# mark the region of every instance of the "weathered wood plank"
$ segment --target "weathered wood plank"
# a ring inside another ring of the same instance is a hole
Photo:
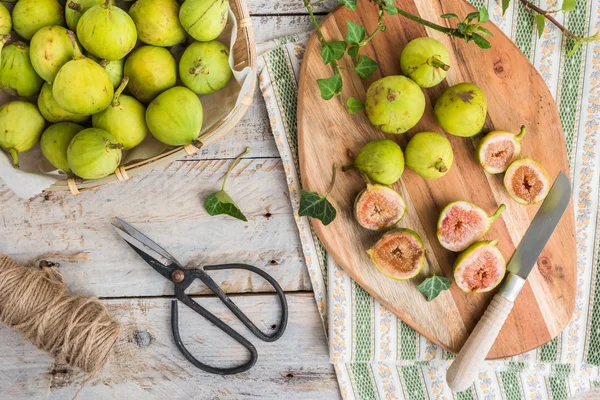
[[[171,252],[185,265],[193,266],[234,262],[247,263],[262,268],[277,279],[286,291],[310,290],[310,282],[305,268],[300,244],[292,214],[284,173],[279,159],[248,159],[242,161],[234,170],[228,182],[227,190],[246,214],[250,222],[245,223],[226,216],[210,217],[202,203],[207,196],[220,188],[219,182],[231,162],[226,160],[178,162],[135,178],[124,184],[109,185],[83,193],[76,197],[69,194],[41,195],[30,201],[19,199],[5,186],[0,186],[0,226],[2,233],[0,252],[11,255],[23,264],[45,254],[56,254],[67,256],[84,253],[85,259],[59,260],[67,283],[73,291],[103,297],[138,296],[156,296],[170,293],[170,285],[139,258],[110,226],[112,217],[118,216],[131,223]],[[261,278],[241,272],[220,271],[211,273],[228,292],[270,291],[270,285]],[[207,293],[205,287],[193,286],[190,292],[196,294]]]
[[[266,0],[248,0],[247,2],[248,8],[251,14],[269,15],[276,14],[308,14],[302,0],[282,0],[278,1]],[[315,13],[328,13],[340,4],[337,0],[326,0],[314,6]]]
[[[254,368],[242,374],[223,377],[206,373],[195,368],[179,353],[173,341],[170,326],[170,299],[106,300],[112,316],[123,325],[121,335],[106,367],[86,385],[79,397],[85,399],[164,399],[168,398],[187,399],[234,399],[249,398],[272,399],[286,398],[295,399],[338,399],[339,395],[333,367],[329,364],[325,333],[311,294],[301,295],[288,295],[290,315],[287,331],[279,341],[268,344],[257,339],[215,298],[200,298],[196,300],[216,314],[246,337],[257,347],[259,359]],[[18,334],[0,325],[0,340],[3,350],[0,354],[1,373],[0,390],[3,398],[36,398],[71,399],[84,380],[83,374],[64,365],[57,365],[52,358],[21,339]],[[210,365],[231,366],[247,359],[246,350],[191,310],[180,304],[180,332],[185,345],[200,360]],[[233,299],[263,331],[272,331],[272,325],[278,323],[279,307],[274,296],[243,296]]]

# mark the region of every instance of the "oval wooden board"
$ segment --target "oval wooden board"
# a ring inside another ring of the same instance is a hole
[[[386,135],[371,126],[364,112],[349,116],[339,100],[323,101],[315,80],[331,76],[331,67],[323,65],[320,55],[320,45],[314,34],[305,52],[300,81],[298,125],[300,162],[304,189],[324,193],[330,181],[333,161],[343,165],[351,163],[350,154],[357,152],[369,140],[386,137],[396,140],[403,148],[414,133],[421,131],[443,132],[434,119],[432,105],[446,87],[461,82],[474,82],[480,86],[488,98],[488,118],[485,130],[503,129],[516,132],[523,123],[529,128],[523,143],[523,154],[543,162],[553,180],[561,170],[569,171],[564,138],[558,113],[552,97],[542,78],[514,44],[492,23],[487,24],[494,36],[491,50],[482,50],[473,44],[448,37],[401,17],[386,17],[387,32],[378,35],[361,51],[379,63],[381,68],[369,80],[363,81],[347,70],[343,70],[344,94],[363,100],[369,84],[383,76],[400,74],[399,55],[406,43],[415,38],[428,35],[443,41],[451,53],[452,66],[446,81],[434,88],[425,90],[427,105],[424,117],[418,125],[406,135]],[[508,208],[485,237],[501,239],[499,247],[508,261],[534,216],[539,206],[523,207],[511,200],[504,190],[501,176],[486,175],[473,156],[477,138],[467,139],[448,135],[455,152],[454,165],[448,175],[438,180],[424,180],[408,169],[395,187],[409,204],[408,214],[399,225],[413,229],[424,239],[428,263],[418,277],[409,281],[395,281],[384,276],[371,264],[365,252],[381,234],[365,231],[354,222],[352,212],[353,199],[364,186],[357,173],[340,173],[330,199],[338,211],[338,218],[327,227],[315,220],[314,228],[328,251],[349,275],[395,314],[421,334],[450,351],[458,352],[494,294],[464,294],[454,285],[429,304],[415,286],[434,273],[451,278],[455,255],[441,247],[436,238],[436,223],[440,210],[451,201],[468,200],[491,212],[504,202]],[[571,206],[545,249],[489,355],[490,359],[516,355],[540,346],[558,335],[568,322],[574,309],[576,277],[576,260],[573,210]],[[341,40],[346,32],[346,20],[360,22],[371,32],[377,24],[377,13],[372,3],[361,1],[355,13],[340,7],[325,19],[321,27],[327,40]],[[475,10],[462,0],[396,0],[399,7],[440,24],[447,24],[438,15],[452,12],[462,16]],[[352,67],[352,61],[347,55],[341,62],[342,67]]]

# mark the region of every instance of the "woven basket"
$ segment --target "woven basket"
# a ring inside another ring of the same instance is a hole
[[[237,38],[233,48],[234,70],[240,71],[247,67],[251,67],[251,83],[247,93],[243,93],[243,100],[236,106],[223,118],[215,124],[207,131],[202,133],[199,139],[203,145],[208,145],[218,140],[236,126],[244,116],[252,103],[254,92],[256,88],[256,73],[257,63],[254,30],[245,0],[229,0],[230,7],[237,20]],[[83,191],[108,184],[124,182],[137,175],[145,173],[155,168],[169,164],[188,155],[195,155],[199,149],[192,144],[168,150],[156,156],[129,164],[120,166],[114,173],[104,178],[93,180],[69,179],[56,181],[47,191],[69,191],[75,195]]]

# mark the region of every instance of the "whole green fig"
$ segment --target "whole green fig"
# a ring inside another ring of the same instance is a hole
[[[399,145],[394,141],[387,139],[381,139],[379,140],[374,140],[366,144],[358,153],[352,165],[343,168],[345,170],[356,169],[367,176],[371,181],[389,186],[399,180],[403,173],[405,164],[404,155]]]
[[[145,117],[146,109],[143,104],[133,97],[121,94],[127,85],[129,80],[125,77],[122,83],[115,93],[112,103],[108,108],[92,116],[92,123],[95,128],[103,129],[112,134],[118,142],[122,144],[124,150],[128,150],[140,144],[145,138],[148,132],[148,128],[146,124]]]
[[[75,136],[78,133],[85,128],[72,122],[62,122],[50,126],[43,132],[40,141],[41,151],[46,158],[56,169],[61,170],[68,174],[71,174],[67,159],[67,150],[71,141]]]
[[[424,113],[425,107],[425,97],[420,87],[410,79],[403,76],[388,76],[378,80],[371,84],[367,91],[367,95],[365,107],[367,115],[372,124],[386,133],[397,134],[404,133],[416,125],[420,120]]]
[[[129,10],[129,14],[135,23],[137,30],[139,39],[143,42],[150,45],[168,47],[185,41],[186,33],[179,21],[179,11],[180,7],[176,0],[138,0],[133,4]]]
[[[0,72],[0,88],[7,93],[24,97],[28,97],[38,94],[43,82],[42,78],[37,74],[32,65],[29,54],[29,46],[22,42],[15,42],[3,48],[1,53]]]
[[[60,107],[53,97],[52,92],[52,86],[46,82],[43,85],[39,96],[38,97],[37,102],[39,110],[43,117],[48,121],[52,123],[67,121],[79,123],[84,122],[90,118],[90,115],[75,114],[67,111]]]
[[[10,13],[6,7],[1,2],[0,5],[0,36],[8,35],[10,32],[12,28],[12,21]]]
[[[0,106],[0,147],[11,155],[13,161],[13,165],[18,169],[19,163],[18,154],[30,149],[37,143],[44,128],[45,122],[36,107],[32,103],[21,101],[13,101]]]
[[[428,179],[434,179],[442,177],[448,173],[453,163],[453,151],[449,140],[444,136],[438,133],[432,132],[421,132],[413,136],[410,140],[405,150],[406,165],[422,177]]]
[[[51,84],[61,67],[73,58],[74,51],[73,44],[69,38],[67,29],[59,26],[46,26],[36,32],[31,40],[29,53],[32,65],[39,76],[47,82]]]
[[[177,77],[176,64],[175,60],[168,50],[162,47],[148,46],[142,46],[135,50],[127,59],[125,63],[124,72],[125,76],[129,77],[129,89],[134,96],[143,103],[150,103],[156,96],[175,85]]]
[[[203,121],[203,110],[202,105],[198,97],[190,90],[184,87],[174,87],[162,93],[151,102],[146,111],[146,121],[150,131],[156,139],[166,144],[173,146],[179,146],[187,144],[197,144]]]
[[[118,60],[124,57],[133,50],[137,40],[137,33],[135,25],[130,16],[123,10],[118,7],[114,6],[107,0],[104,4],[94,6],[84,13],[79,20],[77,26],[77,36],[83,47],[88,51],[98,57],[111,61]]]
[[[404,74],[410,78],[423,88],[429,88],[435,86],[445,79],[447,72],[450,68],[450,54],[442,42],[430,37],[422,37],[413,40],[406,45],[401,55],[401,68]]]
[[[90,53],[85,54],[90,58],[98,63],[105,70],[108,75],[110,80],[113,85],[114,89],[117,89],[120,85],[123,79],[124,75],[124,66],[125,60],[123,59],[113,61],[109,61],[105,59],[100,59],[96,57]]]
[[[122,146],[111,134],[101,129],[93,128],[89,128],[78,132],[71,141],[67,150],[67,157],[68,165],[72,173],[84,179],[100,179],[113,173],[120,163],[122,154],[121,150]]]
[[[227,24],[228,14],[228,0],[186,0],[181,6],[179,14],[179,19],[185,30],[195,39],[199,41],[210,41],[216,39],[222,32]]]
[[[65,16],[67,27],[71,30],[75,31],[77,27],[78,22],[81,17],[86,11],[94,6],[104,4],[106,0],[66,0],[65,12]],[[114,4],[114,0],[110,0],[110,4]]]
[[[13,27],[16,32],[25,39],[30,40],[38,30],[46,26],[57,25],[64,26],[64,22],[63,8],[57,0],[19,0],[15,5],[12,12],[12,17]]]
[[[231,79],[233,75],[229,62],[229,50],[225,45],[215,40],[208,42],[195,42],[188,47],[183,54],[179,66],[179,72],[183,84],[198,94],[208,94],[213,93],[225,87]]]
[[[53,97],[61,108],[72,113],[79,114],[94,114],[104,109],[110,105],[114,93],[114,89],[109,77],[103,68],[98,64],[89,58],[83,56],[78,47],[74,47],[74,59],[69,61],[59,70],[52,87],[52,93]],[[75,41],[74,35],[71,33],[70,38]]]
[[[464,137],[469,137],[477,135],[483,129],[487,116],[487,101],[485,96],[479,87],[471,83],[462,83],[446,89],[436,103],[434,109],[436,119],[444,130],[453,135]]]

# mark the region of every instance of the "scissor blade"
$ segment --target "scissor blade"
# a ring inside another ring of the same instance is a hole
[[[179,265],[178,261],[170,254],[164,249],[149,238],[118,217],[115,217],[115,219],[121,226],[114,225],[115,227],[125,231],[132,237],[143,244],[147,248],[152,250],[170,261],[167,265],[172,263],[178,265]]]

